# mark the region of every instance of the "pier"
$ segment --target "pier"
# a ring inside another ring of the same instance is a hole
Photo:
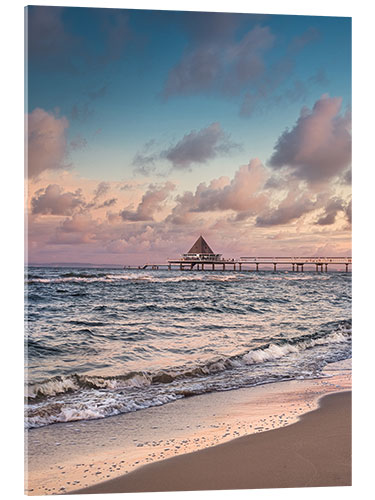
[[[352,257],[305,257],[301,256],[297,257],[256,257],[248,256],[230,259],[222,257],[222,254],[215,254],[209,246],[202,236],[200,236],[188,253],[182,255],[181,257],[168,259],[166,263],[147,263],[141,266],[135,267],[125,266],[125,268],[132,269],[146,269],[157,270],[162,269],[186,271],[241,271],[259,271],[266,266],[276,272],[278,266],[290,266],[290,271],[303,272],[306,266],[312,267],[317,272],[328,272],[328,266],[338,269],[337,266],[344,266],[347,273],[352,263]]]

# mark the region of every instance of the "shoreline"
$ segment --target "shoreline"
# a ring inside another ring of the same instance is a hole
[[[100,486],[109,480],[131,475],[150,464],[162,463],[169,459],[182,457],[193,452],[211,449],[217,445],[230,443],[236,438],[265,434],[276,429],[290,427],[303,415],[317,408],[320,398],[327,394],[351,390],[351,359],[328,365],[324,372],[328,377],[314,379],[286,381],[252,387],[185,398],[162,406],[98,420],[63,423],[28,431],[28,456],[26,493],[30,495],[62,494],[67,493],[75,494],[83,488]]]
[[[351,486],[351,391],[342,391],[320,397],[318,408],[305,414],[296,422],[286,427],[242,437],[202,450],[167,459],[163,461],[147,465],[127,475],[104,482],[94,486],[73,492],[71,494],[93,494],[145,492],[252,489],[317,487],[338,486]]]

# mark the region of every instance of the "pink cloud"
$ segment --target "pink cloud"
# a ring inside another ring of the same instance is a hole
[[[331,98],[327,95],[323,95],[315,104],[312,110],[305,108],[301,109],[301,114],[292,130],[287,130],[279,137],[269,164],[273,168],[277,169],[284,168],[289,168],[294,176],[312,183],[328,180],[340,174],[351,164],[351,118],[350,113],[340,114],[342,99],[338,97]]]
[[[337,213],[344,211],[344,204],[342,199],[336,197],[331,199],[326,205],[324,214],[315,222],[319,225],[332,225],[336,221]]]
[[[67,119],[64,117],[59,118],[52,113],[50,113],[40,108],[36,108],[27,118],[27,142],[26,146],[27,162],[27,173],[30,178],[36,178],[43,172],[47,170],[55,170],[68,167],[65,162],[66,158],[67,149],[66,130],[69,124]]]
[[[61,222],[57,227],[54,235],[50,239],[49,244],[68,245],[74,245],[88,243],[94,243],[97,239],[96,233],[98,229],[98,222],[92,219],[91,215],[87,213],[78,213],[80,214],[75,214],[70,218],[68,218]]]
[[[161,210],[170,194],[175,188],[175,185],[171,182],[167,182],[160,186],[151,184],[146,192],[143,196],[141,201],[135,211],[124,209],[120,214],[123,220],[132,221],[149,221],[154,219],[155,213]]]
[[[110,184],[107,182],[101,181],[103,182],[100,182],[94,192],[95,197],[94,199],[96,200],[108,192],[110,188]]]
[[[63,192],[63,188],[55,184],[50,184],[44,190],[43,188],[37,191],[31,201],[32,214],[55,215],[71,215],[77,207],[82,207],[85,205],[80,188],[73,193],[71,192]]]
[[[177,204],[170,215],[167,220],[176,224],[182,224],[191,220],[191,214],[201,212],[220,211],[231,210],[239,213],[245,211],[249,214],[253,214],[264,207],[267,201],[267,195],[261,191],[267,176],[266,170],[259,159],[253,159],[246,165],[240,167],[236,172],[232,180],[225,177],[213,180],[207,185],[204,183],[199,184],[194,194],[190,192],[186,192],[182,195],[176,198]]]
[[[229,135],[223,131],[219,123],[216,122],[198,131],[194,130],[184,136],[178,143],[162,153],[161,156],[166,158],[173,164],[174,168],[181,169],[189,168],[192,164],[197,163],[202,164],[219,155],[228,153],[232,150],[240,147],[231,141]]]
[[[282,225],[287,224],[320,207],[322,205],[317,200],[312,198],[308,192],[297,187],[290,189],[284,199],[279,204],[277,207],[269,207],[256,218],[256,225],[262,227]]]
[[[176,143],[168,148],[159,152],[155,151],[155,141],[151,140],[144,146],[143,151],[138,151],[134,157],[132,163],[136,168],[133,172],[148,176],[156,170],[155,162],[166,159],[173,165],[173,168],[181,170],[188,170],[195,164],[203,164],[214,158],[227,155],[234,150],[238,150],[241,146],[232,141],[229,134],[222,129],[220,123],[214,122],[208,126],[199,130],[192,130]]]

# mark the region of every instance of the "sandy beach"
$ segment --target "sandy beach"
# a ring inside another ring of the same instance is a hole
[[[341,486],[351,486],[351,392],[342,392],[325,396],[321,399],[319,408],[302,416],[298,422],[286,427],[236,439],[220,445],[196,452],[190,453],[145,466],[127,475],[75,492],[79,493],[105,493],[179,491],[188,490],[284,488],[304,487]]]
[[[308,485],[350,484],[350,402],[347,395],[325,400],[326,395],[351,391],[351,360],[329,364],[325,370],[326,378],[289,381],[230,391],[207,394],[184,399],[158,407],[104,419],[52,425],[29,431],[27,437],[27,494],[34,495],[120,491],[156,491],[186,489],[234,488],[273,487],[285,485],[294,486]],[[244,468],[228,465],[237,461],[236,456]],[[261,482],[266,474],[270,475],[265,484]],[[196,473],[179,471],[194,471],[195,467],[201,471]],[[165,480],[153,482],[156,476]],[[260,468],[270,466],[268,472]],[[336,450],[340,459],[336,460]]]

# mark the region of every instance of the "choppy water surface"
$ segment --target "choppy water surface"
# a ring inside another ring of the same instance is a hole
[[[26,273],[27,307],[27,347],[26,426],[36,427],[58,422],[105,417],[167,403],[176,399],[206,392],[226,390],[283,380],[317,377],[326,363],[351,357],[351,273],[238,272],[134,271],[114,269],[40,268],[31,267]]]

